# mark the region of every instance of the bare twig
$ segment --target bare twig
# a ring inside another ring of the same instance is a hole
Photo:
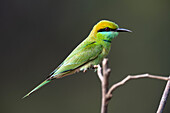
[[[170,80],[167,82],[167,83],[163,94],[158,108],[157,113],[162,113],[166,103],[168,95],[169,95],[170,89]],[[169,78],[170,79],[170,75]]]
[[[101,86],[102,84],[101,88],[102,86],[102,102],[101,113],[107,113],[108,102],[107,98],[108,99],[106,96],[108,89],[109,82],[108,81],[111,69],[108,69],[107,62],[108,64],[108,59],[104,59],[102,63],[103,71],[103,80]]]
[[[102,70],[100,66],[101,65],[97,65],[97,73],[99,78],[102,84],[103,80],[103,76],[101,70]]]
[[[164,80],[166,81],[169,80],[167,84],[169,84],[167,87],[169,87],[169,88],[165,89],[167,90],[165,95],[169,95],[167,93],[169,91],[170,87],[170,76],[168,79],[168,77],[164,77],[160,76],[147,74],[135,75],[133,76],[129,75],[121,81],[115,84],[114,83],[108,91],[108,87],[109,83],[108,81],[109,81],[108,79],[111,71],[112,70],[107,67],[108,59],[105,58],[102,63],[103,73],[102,75],[102,73],[100,65],[97,65],[98,69],[97,73],[99,78],[101,82],[102,94],[102,100],[101,109],[101,113],[107,113],[108,104],[110,100],[112,97],[112,92],[117,88],[122,85],[123,85],[128,81],[133,79],[146,78],[151,78],[155,79]],[[159,113],[163,113],[161,112],[156,112]],[[165,104],[165,101],[167,98],[164,101]],[[161,105],[165,106],[162,104],[161,104]],[[163,110],[163,107],[162,108]]]
[[[162,80],[166,80],[166,81],[170,79],[168,77],[164,77],[155,75],[146,74],[142,74],[140,75],[134,75],[136,76],[129,75],[121,81],[113,85],[112,85],[107,94],[108,95],[112,95],[112,92],[118,87],[124,84],[128,81],[132,79],[146,78],[150,78]]]

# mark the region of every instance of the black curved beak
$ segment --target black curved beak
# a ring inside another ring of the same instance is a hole
[[[132,31],[127,29],[121,28],[116,29],[117,32],[132,32]]]

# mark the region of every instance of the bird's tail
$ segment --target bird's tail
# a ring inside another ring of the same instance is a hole
[[[21,99],[24,99],[25,98],[37,90],[51,81],[53,79],[47,79],[44,81],[32,90]]]

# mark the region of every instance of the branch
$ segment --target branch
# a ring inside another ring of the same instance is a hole
[[[102,70],[100,66],[101,65],[97,65],[98,68],[97,71],[98,76],[101,82],[102,94],[102,100],[101,109],[101,113],[107,113],[108,102],[107,99],[106,95],[108,91],[108,85],[109,85],[108,81],[111,70],[112,69],[108,69],[107,65],[108,61],[108,59],[104,59],[102,63],[103,72],[103,76],[102,74]]]
[[[133,79],[146,78],[150,78],[162,80],[168,81],[166,88],[164,93],[166,93],[163,95],[167,95],[162,97],[163,99],[164,97],[163,103],[160,103],[161,106],[164,106],[165,102],[167,99],[168,93],[166,92],[169,92],[170,88],[170,77],[168,78],[169,77],[164,77],[155,75],[147,74],[135,75],[133,76],[129,75],[121,81],[115,84],[114,83],[108,91],[108,87],[109,83],[108,81],[111,70],[112,69],[109,69],[107,65],[108,65],[108,59],[105,58],[102,63],[103,73],[102,75],[102,73],[100,65],[97,65],[98,68],[97,73],[100,80],[101,81],[102,95],[101,112],[102,113],[107,113],[108,104],[111,98],[112,98],[112,94],[115,89],[123,85],[128,81]],[[164,107],[159,108],[162,110],[163,110]],[[161,112],[156,112],[159,113],[163,113]]]
[[[146,74],[142,74],[140,75],[134,75],[136,76],[129,75],[121,81],[113,85],[112,85],[107,94],[108,95],[112,95],[112,92],[118,87],[125,84],[126,82],[133,79],[146,78],[151,78],[155,79],[164,80],[166,81],[170,79],[168,77],[164,77],[155,75]]]
[[[162,113],[166,103],[168,95],[169,95],[170,89],[170,80],[167,82],[167,83],[163,94],[158,108],[157,113]],[[170,75],[169,78],[170,79]]]
[[[101,70],[102,70],[100,66],[101,65],[97,65],[97,73],[99,78],[102,83],[103,81],[103,76]]]

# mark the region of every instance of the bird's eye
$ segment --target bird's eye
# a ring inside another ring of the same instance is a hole
[[[106,28],[98,30],[98,32],[106,32],[111,31],[115,31],[117,29],[112,29],[108,27],[106,27]]]
[[[106,26],[105,31],[110,31],[111,30],[108,26],[107,28]]]

